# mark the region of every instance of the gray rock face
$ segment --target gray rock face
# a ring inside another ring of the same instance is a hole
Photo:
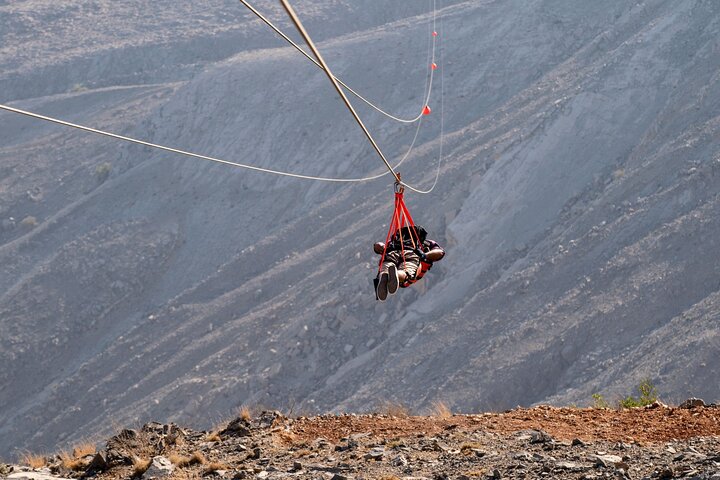
[[[163,456],[154,456],[149,468],[142,476],[143,479],[148,480],[155,480],[168,477],[173,473],[174,467],[171,461],[167,458]]]
[[[692,397],[686,400],[680,404],[680,408],[686,408],[690,409],[698,407],[703,407],[705,406],[705,402],[701,399]]]
[[[650,376],[662,397],[720,399],[718,249],[720,236],[718,83],[720,6],[717,2],[533,1],[518,3],[453,0],[442,4],[433,115],[424,117],[414,149],[399,169],[408,183],[429,188],[442,147],[439,184],[431,195],[406,194],[413,214],[449,252],[420,283],[377,305],[370,286],[377,264],[370,245],[385,236],[392,198],[389,179],[346,185],[312,183],[257,174],[152,151],[1,112],[0,121],[0,457],[36,446],[65,446],[110,429],[110,419],[123,425],[183,419],[206,424],[244,403],[300,411],[373,409],[389,398],[421,410],[440,399],[458,410],[498,409],[537,402],[588,404],[593,393],[621,399]],[[155,142],[256,165],[312,175],[358,177],[383,172],[380,163],[320,73],[233,2],[217,5],[169,2],[43,1],[0,4],[0,102]],[[388,110],[411,117],[422,107],[432,21],[427,2],[298,1],[297,6],[337,75]],[[400,160],[414,139],[415,128],[392,123],[360,104],[358,110],[394,163]],[[288,29],[279,6],[270,1],[269,14]]]
[[[18,480],[71,480],[69,479],[52,475],[49,472],[47,473],[28,471],[22,471],[9,474],[8,476],[3,478]]]

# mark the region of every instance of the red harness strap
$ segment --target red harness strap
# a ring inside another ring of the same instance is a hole
[[[407,232],[410,242],[414,249],[422,249],[422,244],[414,227],[415,225],[411,215],[405,204],[403,196],[404,192],[404,187],[396,181],[395,188],[395,204],[393,214],[378,267],[378,275],[380,274],[385,258],[389,244],[396,232],[398,236],[397,240],[400,242],[401,254],[403,261],[403,267],[405,267],[405,244],[403,236],[403,231]],[[414,278],[403,283],[402,287],[408,286],[421,278],[430,266],[422,261]],[[403,226],[408,228],[403,230]]]

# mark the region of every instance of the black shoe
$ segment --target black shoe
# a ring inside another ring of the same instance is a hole
[[[388,278],[389,278],[387,273],[382,273],[378,284],[377,291],[377,296],[380,301],[385,301],[388,295]]]
[[[389,294],[395,294],[399,287],[399,280],[396,265],[391,263],[388,268],[388,278],[387,289]]]

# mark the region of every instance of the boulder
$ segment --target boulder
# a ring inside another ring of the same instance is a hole
[[[49,474],[40,472],[17,472],[9,475],[6,479],[23,480],[73,480],[60,477],[53,476]]]
[[[686,400],[679,405],[680,408],[689,409],[701,407],[705,407],[706,406],[705,402],[701,399],[693,397]]]
[[[173,472],[175,467],[169,459],[163,456],[157,456],[152,459],[152,463],[146,472],[142,476],[143,480],[148,480],[164,478],[170,476]]]

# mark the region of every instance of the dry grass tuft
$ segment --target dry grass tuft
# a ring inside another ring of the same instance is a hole
[[[295,458],[299,458],[306,457],[312,454],[312,451],[308,449],[300,449],[295,452]]]
[[[400,447],[405,446],[405,444],[400,438],[396,438],[390,440],[386,442],[386,448],[389,449],[399,448]]]
[[[205,439],[205,441],[212,442],[221,442],[222,440],[219,429],[216,429],[206,434]]]
[[[177,470],[172,473],[170,477],[167,477],[171,480],[198,480],[202,479],[200,472],[194,471],[181,470]]]
[[[63,450],[59,455],[62,466],[66,469],[72,471],[77,471],[84,470],[88,466],[88,462],[82,457],[79,458]]]
[[[460,449],[461,453],[465,455],[469,455],[473,453],[474,450],[481,450],[483,446],[479,443],[475,442],[464,442],[460,447]]]
[[[435,401],[432,405],[432,415],[440,418],[441,419],[447,419],[453,416],[451,411],[444,402],[440,401]]]
[[[86,442],[75,446],[72,452],[73,457],[78,458],[90,455],[93,455],[97,453],[96,445],[90,442]]]
[[[282,431],[274,433],[273,438],[276,444],[283,445],[291,445],[296,442],[297,436],[289,431]]]
[[[170,454],[168,458],[176,467],[183,468],[189,466],[200,464],[206,464],[207,460],[201,452],[197,451],[190,456],[185,456],[177,454]]]
[[[33,469],[41,468],[46,466],[48,462],[46,456],[42,455],[33,454],[29,452],[21,454],[21,463]]]
[[[402,418],[406,418],[410,416],[410,412],[409,408],[399,402],[395,402],[385,401],[381,408],[381,412],[385,414],[390,416]]]
[[[227,470],[231,468],[226,464],[221,462],[212,462],[205,465],[205,468],[203,472],[203,476],[216,472],[220,470]]]
[[[189,466],[190,462],[190,457],[172,453],[167,456],[168,460],[175,466],[181,468]]]
[[[242,419],[248,422],[252,420],[252,414],[250,408],[247,406],[242,406],[238,411],[238,416]]]
[[[146,458],[134,457],[133,462],[133,477],[141,477],[149,468],[152,462],[151,460]]]

